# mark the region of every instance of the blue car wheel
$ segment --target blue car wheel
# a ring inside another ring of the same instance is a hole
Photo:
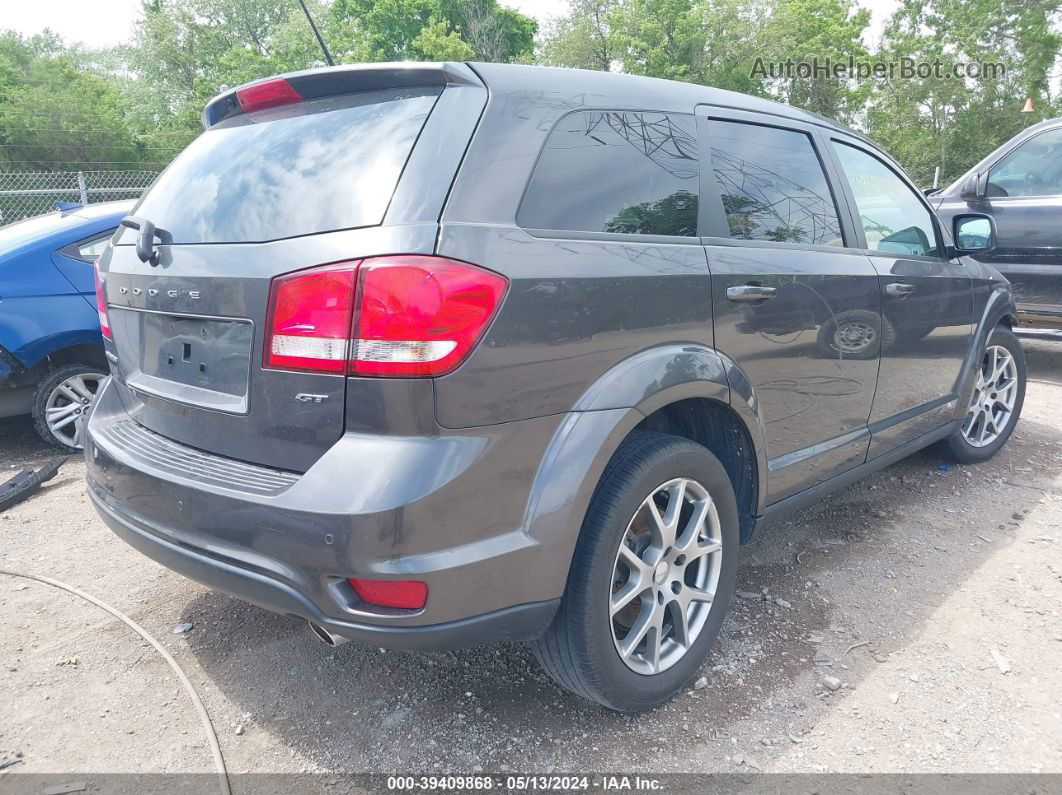
[[[84,427],[87,416],[97,392],[107,375],[94,366],[85,364],[71,364],[58,369],[42,380],[38,386],[34,402],[34,420],[37,431],[46,442],[71,450],[83,450]]]

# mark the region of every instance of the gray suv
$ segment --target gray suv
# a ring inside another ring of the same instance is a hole
[[[449,64],[340,66],[260,81],[220,94],[203,110],[204,133],[157,179],[99,261],[98,307],[113,375],[98,395],[87,432],[88,491],[103,520],[127,543],[177,572],[279,613],[304,618],[321,640],[428,650],[526,638],[546,670],[564,687],[619,711],[653,708],[683,688],[704,662],[730,602],[741,545],[761,525],[932,443],[957,462],[983,462],[1003,446],[1021,411],[1026,375],[1009,284],[953,241],[992,245],[991,220],[960,213],[946,229],[900,169],[864,138],[825,119],[772,102],[699,86],[622,75],[509,65]]]

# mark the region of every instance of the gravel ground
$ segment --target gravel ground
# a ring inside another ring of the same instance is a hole
[[[333,650],[314,641],[301,621],[275,616],[181,578],[146,559],[109,534],[83,495],[83,464],[72,458],[56,479],[30,500],[0,515],[0,567],[56,577],[112,603],[142,624],[174,654],[196,684],[213,719],[230,771],[427,772],[620,770],[634,772],[1062,772],[1062,535],[1058,529],[1062,508],[1062,346],[1029,342],[1030,385],[1022,421],[1007,448],[986,466],[942,468],[930,453],[918,454],[768,529],[744,549],[735,606],[696,687],[654,712],[639,716],[614,715],[555,688],[520,644],[427,656],[348,645]],[[23,580],[0,576],[0,682],[5,702],[0,719],[0,756],[21,754],[18,771],[58,773],[212,771],[211,757],[191,703],[162,659],[123,624],[69,594]],[[24,421],[0,423],[2,469],[37,463],[48,456]]]

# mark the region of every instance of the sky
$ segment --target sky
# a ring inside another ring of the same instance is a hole
[[[49,27],[69,42],[80,42],[92,48],[108,47],[128,41],[141,8],[142,0],[38,0],[31,2],[20,0],[3,0],[5,8],[0,19],[0,29],[12,29],[31,35]],[[516,9],[543,22],[548,18],[562,14],[568,7],[568,0],[501,0],[502,4]],[[879,37],[886,18],[898,4],[900,0],[860,0],[860,4],[872,11],[871,29],[868,38],[872,44]]]

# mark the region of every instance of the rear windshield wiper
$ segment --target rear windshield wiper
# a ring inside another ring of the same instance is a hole
[[[138,231],[139,233],[136,244],[136,252],[139,259],[156,267],[159,262],[159,253],[155,245],[155,238],[158,238],[161,244],[172,242],[172,236],[165,230],[157,227],[147,219],[135,216],[127,216],[121,220],[121,225]]]

